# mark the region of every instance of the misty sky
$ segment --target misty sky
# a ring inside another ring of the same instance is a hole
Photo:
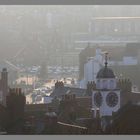
[[[29,6],[0,6],[0,33],[1,31],[0,38],[0,58],[3,59],[7,58],[11,59],[21,50],[19,49],[29,48],[32,53],[37,57],[36,52],[40,52],[40,56],[44,52],[44,48],[50,54],[54,55],[59,53],[68,52],[74,51],[75,45],[73,40],[75,39],[75,34],[82,33],[88,33],[89,29],[89,25],[93,17],[97,17],[122,16],[128,17],[129,16],[140,17],[140,6],[99,6],[95,5],[95,6],[90,5],[86,6],[85,5],[81,6],[75,5],[77,6],[60,6],[62,5],[56,6],[33,6],[27,5]]]
[[[62,43],[64,43],[61,38],[65,38],[64,41],[69,41],[69,36],[74,33],[81,32],[88,32],[88,25],[92,18],[92,17],[113,16],[140,16],[140,9],[139,11],[140,6],[0,6],[0,26],[1,34],[0,36],[1,46],[22,46],[29,46],[32,44],[28,44],[33,40],[37,41],[36,43],[40,42],[40,46],[42,46],[46,45],[47,41],[54,40],[54,39],[58,40]],[[39,38],[39,40],[36,39]]]

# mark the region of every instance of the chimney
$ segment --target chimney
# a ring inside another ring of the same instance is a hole
[[[6,98],[8,95],[8,73],[6,68],[3,68],[1,74],[1,82],[2,86],[3,98],[2,104],[5,106],[6,106]]]
[[[95,109],[93,107],[91,111],[92,111],[93,118],[95,118]]]
[[[96,110],[96,118],[100,118],[100,111],[98,107]]]
[[[19,91],[17,87],[15,90],[16,95],[17,94],[19,94]]]
[[[20,87],[19,89],[19,94],[23,93],[22,92],[22,89]]]

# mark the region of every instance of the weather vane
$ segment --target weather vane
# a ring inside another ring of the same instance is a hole
[[[108,59],[108,52],[105,52],[105,67],[107,67],[108,61],[107,63]]]

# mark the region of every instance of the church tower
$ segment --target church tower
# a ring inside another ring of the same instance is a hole
[[[105,65],[102,69],[101,68],[97,74],[96,79],[96,89],[93,91],[92,96],[92,107],[94,110],[94,114],[92,115],[96,116],[98,111],[99,111],[100,117],[107,116],[112,116],[112,113],[117,111],[120,107],[120,89],[117,89],[117,81],[115,77],[114,72],[113,73],[112,69],[108,68],[108,61],[107,63],[108,56],[107,58],[108,53],[106,53],[105,58]]]

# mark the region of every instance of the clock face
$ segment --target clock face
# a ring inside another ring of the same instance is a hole
[[[96,92],[94,95],[94,102],[97,107],[100,107],[102,103],[102,96],[100,92]]]
[[[118,97],[116,93],[115,92],[111,92],[107,95],[106,99],[107,105],[111,107],[115,107],[117,105],[118,101]]]

